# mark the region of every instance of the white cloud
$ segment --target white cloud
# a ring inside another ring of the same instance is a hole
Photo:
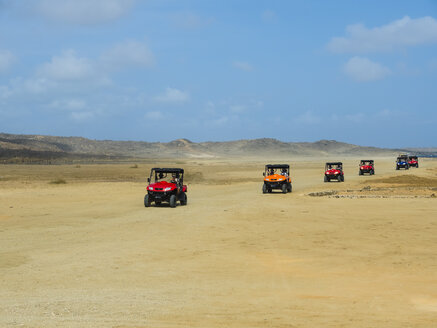
[[[89,77],[93,75],[93,67],[90,60],[86,58],[77,57],[74,51],[70,50],[65,52],[60,56],[56,56],[52,57],[51,61],[42,65],[38,68],[37,72],[39,76],[48,78],[56,80],[81,80]]]
[[[211,124],[221,126],[226,124],[230,122],[230,118],[226,116],[225,116],[218,118],[211,121],[210,120]]]
[[[176,26],[187,29],[195,29],[204,27],[214,23],[215,19],[211,17],[202,17],[192,12],[180,12],[182,13],[177,13],[171,16]]]
[[[262,14],[261,17],[263,21],[269,23],[267,22],[272,22],[276,20],[276,13],[273,11],[269,10],[265,10]]]
[[[38,0],[36,6],[36,11],[48,19],[55,21],[75,24],[86,25],[99,24],[109,22],[118,19],[128,13],[134,4],[134,0],[51,0]]]
[[[11,89],[7,86],[2,85],[1,87],[0,85],[0,99],[5,99],[9,98],[12,94],[12,93]]]
[[[34,94],[38,94],[45,93],[48,89],[53,88],[56,84],[56,83],[52,81],[45,78],[30,78],[23,81],[22,80],[22,85],[15,84],[17,90],[21,89],[27,92]]]
[[[154,120],[160,120],[164,119],[164,116],[162,112],[158,111],[151,111],[149,112],[148,112],[143,116],[147,119]]]
[[[154,58],[153,54],[147,46],[146,44],[132,40],[121,43],[117,44],[110,49],[102,55],[101,59],[103,63],[112,67],[117,66],[115,67],[119,68],[127,66],[134,67],[148,67],[153,66],[154,62]]]
[[[208,101],[205,106],[205,109],[206,113],[211,114],[215,114],[215,110],[216,106],[214,102],[210,101]]]
[[[384,109],[376,113],[376,115],[379,119],[390,120],[394,120],[399,118],[403,118],[404,120],[406,113],[398,110]]]
[[[231,111],[235,113],[241,113],[245,111],[246,110],[246,106],[242,105],[231,105],[230,108]]]
[[[81,99],[66,99],[64,100],[56,100],[51,103],[48,107],[56,109],[72,111],[77,111],[85,109],[87,105],[85,101]]]
[[[76,121],[84,121],[89,120],[95,117],[95,113],[91,112],[73,112],[70,114],[70,118]]]
[[[298,123],[311,124],[319,124],[321,121],[321,119],[319,115],[313,114],[313,112],[311,111],[307,111],[298,116],[296,120]]]
[[[364,82],[378,80],[383,79],[391,73],[390,69],[378,63],[372,61],[367,58],[357,56],[350,59],[344,66],[344,72],[350,77],[354,80],[358,82]]]
[[[328,45],[329,50],[336,53],[360,53],[381,52],[390,51],[400,47],[414,46],[422,44],[437,43],[437,21],[432,17],[425,17],[414,19],[407,16],[403,18],[392,22],[386,25],[380,27],[368,28],[362,24],[350,25],[346,27],[346,37],[336,37],[332,38]]]
[[[23,94],[33,94],[35,95],[44,93],[57,85],[54,81],[44,78],[30,78],[24,79],[19,77],[13,79],[9,81],[9,85],[6,87],[8,91],[8,96],[15,96],[22,97]]]
[[[253,68],[249,63],[241,61],[234,61],[233,64],[234,67],[244,71],[246,71],[248,72],[253,70]]]
[[[155,100],[159,102],[166,103],[183,103],[188,101],[190,97],[188,93],[182,91],[174,88],[166,88],[165,92],[162,94],[155,97]]]
[[[15,57],[10,51],[4,50],[0,50],[0,73],[4,72],[10,68],[14,62],[15,61]]]
[[[434,58],[430,60],[428,64],[428,67],[432,70],[436,70],[437,68],[437,58]]]
[[[264,106],[264,102],[259,100],[251,100],[251,104],[255,106],[256,107],[260,108]]]
[[[366,118],[364,114],[360,113],[356,113],[354,114],[349,114],[345,116],[346,120],[347,120],[354,123],[359,123],[363,121]]]

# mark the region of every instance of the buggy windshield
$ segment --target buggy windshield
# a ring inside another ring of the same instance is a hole
[[[151,169],[150,182],[153,183],[165,181],[171,183],[182,183],[183,181],[183,173],[184,173],[182,169],[166,169],[155,168]]]
[[[342,167],[342,163],[326,163],[325,168],[327,170],[336,169],[340,169],[341,171]]]
[[[284,165],[279,164],[275,165],[268,164],[270,165],[266,165],[265,170],[265,175],[267,176],[276,174],[283,175],[289,175],[289,165],[283,164]]]

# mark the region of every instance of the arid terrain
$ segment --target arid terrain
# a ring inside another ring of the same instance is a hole
[[[263,166],[267,161],[253,158],[166,160],[94,165],[0,165],[0,327],[279,327],[382,327],[386,328],[437,327],[437,159],[421,159],[420,169],[395,171],[393,157],[376,158],[376,176],[358,176],[358,157],[345,160],[345,183],[323,183],[324,161],[343,158],[305,158],[272,159],[268,161],[290,163],[294,188],[291,194],[261,194]],[[166,206],[144,208],[145,179],[152,166],[185,168],[188,187],[188,206],[173,209]]]
[[[324,157],[332,155],[349,156],[367,156],[391,157],[401,153],[409,153],[427,157],[437,157],[437,148],[417,148],[393,149],[363,146],[332,140],[321,140],[314,142],[285,142],[270,138],[248,139],[218,142],[195,142],[185,139],[179,139],[167,142],[122,141],[106,140],[94,140],[81,137],[65,137],[57,136],[8,134],[0,132],[0,163],[7,164],[66,164],[88,162],[100,163],[104,162],[125,161],[132,159],[180,159],[186,158],[190,159],[234,158],[257,158],[262,153],[264,157],[272,158],[286,154],[291,154],[295,157]]]

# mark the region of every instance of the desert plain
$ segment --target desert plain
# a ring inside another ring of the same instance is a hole
[[[394,171],[394,158],[375,158],[376,172],[374,176],[358,176],[358,158],[345,159],[345,183],[323,183],[324,158],[280,158],[267,161],[291,163],[293,193],[261,194],[265,158],[223,158],[145,161],[99,164],[47,165],[0,165],[0,327],[345,327],[437,327],[437,160],[421,159],[419,169]],[[147,176],[153,167],[185,167],[188,187],[188,205],[175,208],[164,206],[145,208],[143,204]]]

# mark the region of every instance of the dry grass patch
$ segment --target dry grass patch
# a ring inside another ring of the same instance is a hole
[[[49,183],[52,184],[57,184],[57,185],[61,184],[65,184],[67,183],[66,180],[62,179],[63,178],[58,178],[58,179],[50,181]]]

